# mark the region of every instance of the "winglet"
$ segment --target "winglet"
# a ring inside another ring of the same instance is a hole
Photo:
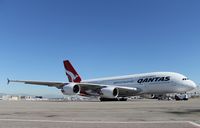
[[[7,85],[9,85],[10,81],[8,77],[7,80]]]
[[[69,82],[75,82],[80,83],[81,81],[81,77],[80,76],[76,71],[72,65],[69,60],[65,60],[63,61],[66,72],[66,74],[68,77]]]

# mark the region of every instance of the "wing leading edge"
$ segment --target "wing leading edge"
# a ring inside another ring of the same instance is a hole
[[[25,80],[27,81],[19,80],[13,80],[7,79],[7,83],[9,84],[10,82],[14,82],[28,84],[37,85],[41,85],[51,87],[55,87],[59,89],[61,89],[63,86],[68,84],[69,83],[56,82],[52,82],[38,81],[29,81]]]

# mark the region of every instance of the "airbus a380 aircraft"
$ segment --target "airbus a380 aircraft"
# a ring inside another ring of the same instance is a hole
[[[65,62],[64,60],[64,65],[69,81],[68,83],[58,82],[52,82],[32,81],[10,80],[8,78],[8,83],[11,82],[21,82],[27,84],[41,85],[53,87],[58,87],[56,88],[61,89],[61,92],[65,95],[73,95],[77,94],[83,96],[92,96],[99,97],[100,101],[111,100],[126,100],[127,97],[146,94],[161,94],[161,95],[169,93],[181,93],[189,91],[197,87],[195,83],[191,80],[190,80],[185,76],[181,74],[172,72],[156,72],[140,74],[131,75],[114,77],[87,80],[82,81],[80,76],[76,71],[68,60],[66,60]]]

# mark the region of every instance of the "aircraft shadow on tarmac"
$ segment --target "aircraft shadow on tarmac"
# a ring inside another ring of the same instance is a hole
[[[180,115],[189,114],[200,114],[200,109],[184,109],[186,110],[178,111],[169,111],[165,113],[168,113]]]

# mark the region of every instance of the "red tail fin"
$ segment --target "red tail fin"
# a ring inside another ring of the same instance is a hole
[[[66,60],[64,61],[63,61],[66,72],[67,77],[68,75],[69,82],[77,82],[77,83],[81,82],[81,78],[73,67],[69,61],[70,60]]]

